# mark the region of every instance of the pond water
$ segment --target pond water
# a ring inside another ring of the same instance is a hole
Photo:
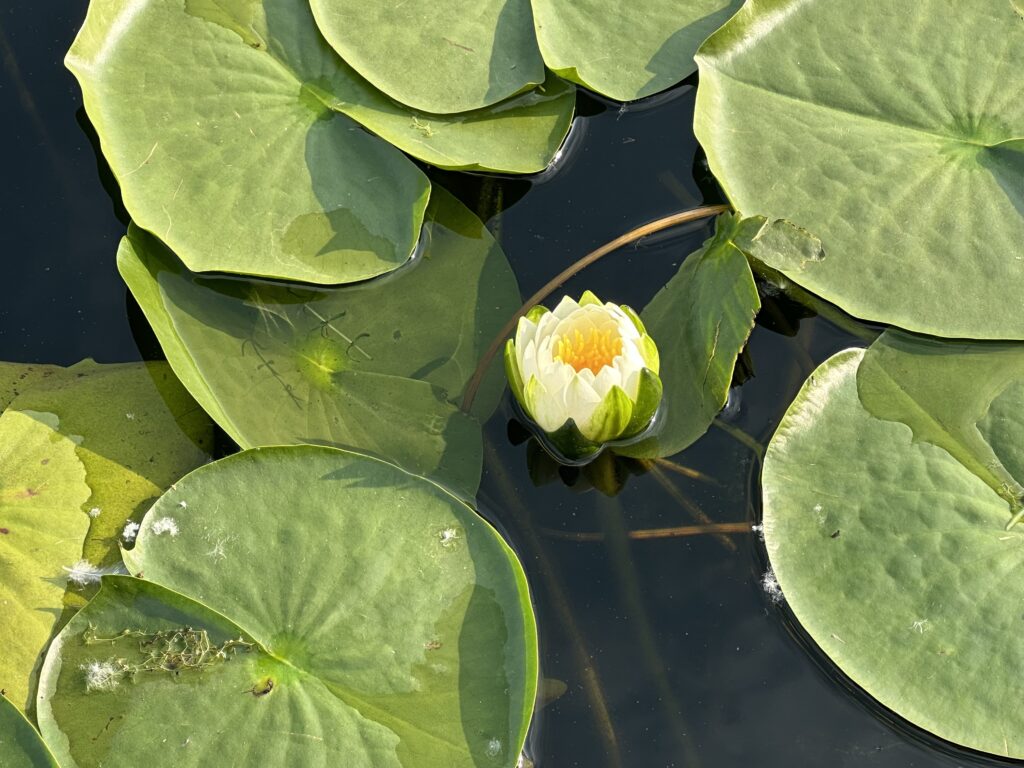
[[[764,305],[726,411],[707,435],[673,461],[703,475],[695,480],[666,466],[635,475],[636,466],[605,466],[606,476],[618,476],[623,490],[612,497],[592,488],[580,473],[557,473],[524,438],[508,399],[486,426],[488,450],[480,499],[482,512],[507,535],[527,569],[538,614],[544,676],[564,683],[565,692],[539,713],[527,750],[537,766],[627,766],[640,768],[825,765],[834,766],[980,766],[1006,763],[951,747],[912,727],[859,693],[806,639],[785,606],[764,590],[766,557],[756,532],[630,539],[627,532],[688,526],[701,522],[756,524],[759,516],[757,443],[766,444],[795,392],[812,368],[840,349],[866,344],[844,321],[826,320],[763,284]],[[0,360],[70,364],[86,356],[105,362],[160,358],[159,348],[117,273],[113,257],[128,220],[81,105],[80,91],[61,61],[86,11],[86,0],[66,0],[59,4],[6,0],[0,10],[0,140],[5,149],[0,197],[3,293],[0,299]],[[571,141],[556,167],[536,179],[497,179],[435,172],[431,175],[487,220],[516,271],[524,297],[564,267],[622,232],[667,214],[722,199],[704,167],[691,127],[696,81],[692,79],[669,93],[628,109],[583,96]],[[589,287],[604,298],[641,308],[711,231],[706,223],[650,239],[611,255],[564,286],[573,295]]]

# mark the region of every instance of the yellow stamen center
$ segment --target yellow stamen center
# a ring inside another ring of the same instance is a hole
[[[601,331],[592,327],[583,332],[575,328],[570,334],[561,335],[555,344],[554,357],[570,365],[578,372],[586,368],[597,374],[604,366],[610,366],[615,358],[622,352],[622,338],[611,329]]]

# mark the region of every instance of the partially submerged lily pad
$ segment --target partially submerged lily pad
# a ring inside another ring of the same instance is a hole
[[[800,623],[840,669],[884,705],[924,729],[968,747],[1014,758],[1024,757],[1024,738],[1006,717],[1016,709],[1022,690],[1017,671],[1024,662],[1024,642],[1020,638],[1022,588],[1014,578],[1024,564],[1024,527],[1005,528],[1018,501],[1003,477],[1009,477],[1018,489],[1024,466],[1020,447],[1024,426],[1024,354],[1019,345],[937,343],[889,332],[868,350],[844,350],[816,369],[792,405],[768,448],[763,473],[765,541],[777,581]]]
[[[210,764],[231,753],[239,765],[281,764],[334,765],[341,753],[346,766],[428,768],[508,767],[518,759],[533,708],[537,684],[536,631],[524,574],[512,551],[483,519],[437,486],[385,463],[333,449],[304,446],[248,451],[196,470],[169,492],[146,515],[136,548],[125,556],[130,568],[147,580],[109,576],[97,597],[57,636],[42,675],[39,719],[44,738],[65,765],[137,765],[166,761],[169,750],[191,764]]]
[[[57,764],[34,728],[18,709],[4,696],[0,694],[0,768],[58,768]]]
[[[213,425],[164,362],[100,364],[88,359],[66,369],[55,368],[50,376],[23,391],[9,406],[12,411],[43,411],[57,415],[62,433],[74,439],[76,453],[84,466],[91,493],[82,510],[90,515],[91,525],[80,555],[94,566],[107,566],[120,562],[119,541],[126,520],[136,512],[140,514],[178,478],[209,460],[213,441]]]
[[[30,678],[61,614],[68,575],[64,569],[79,561],[90,521],[83,507],[90,495],[85,469],[77,456],[75,443],[58,431],[59,421],[53,414],[9,410],[0,415],[0,604],[4,618],[0,625],[0,690],[22,709],[29,704]]]
[[[58,376],[66,370],[62,366],[19,363],[15,362],[0,362],[0,412],[6,409],[15,398],[32,387],[54,376]]]
[[[162,244],[134,227],[119,251],[119,268],[154,329],[173,369],[199,403],[243,447],[278,444],[325,443],[379,455],[417,473],[431,476],[470,496],[477,489],[482,459],[478,424],[455,406],[486,345],[520,303],[516,280],[501,250],[476,218],[451,197],[439,191],[428,218],[424,255],[408,267],[387,278],[333,290],[316,290],[202,277],[188,272]],[[496,365],[475,405],[474,415],[488,416],[502,392],[501,370]]]
[[[693,56],[704,39],[724,23],[741,4],[741,0],[648,0],[642,2],[610,2],[606,0],[533,0],[534,17],[539,44],[547,66],[563,77],[616,100],[629,101],[645,97],[675,85],[697,69]]]
[[[640,315],[648,332],[658,345],[662,362],[661,377],[664,388],[662,410],[648,437],[635,444],[614,447],[615,453],[640,458],[657,458],[679,453],[703,435],[726,403],[736,362],[753,328],[760,302],[745,252],[759,249],[757,237],[785,226],[781,223],[769,224],[759,217],[744,219],[738,214],[725,214],[716,221],[715,234],[697,251],[687,257],[679,271],[652,300]]]
[[[899,3],[852,3],[847,0],[749,0],[742,10],[703,45],[697,57],[701,70],[695,128],[713,171],[737,209],[792,221],[821,237],[826,258],[798,264],[766,260],[801,285],[856,316],[936,336],[1024,340],[1024,314],[1018,311],[1024,222],[1024,100],[1015,86],[1024,65],[1024,26],[1011,1],[988,0],[954,11],[946,0]]]

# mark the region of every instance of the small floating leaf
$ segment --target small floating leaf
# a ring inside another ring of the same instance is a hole
[[[663,413],[653,428],[652,435],[636,444],[616,447],[616,453],[641,458],[658,458],[678,453],[703,435],[726,403],[736,361],[752,330],[760,301],[743,247],[751,248],[750,241],[768,225],[759,217],[744,220],[739,214],[725,214],[717,219],[715,234],[696,252],[687,257],[679,271],[645,308],[641,317],[651,337],[657,340],[661,354],[661,377],[664,387]]]
[[[144,572],[146,580],[110,576],[96,598],[61,632],[49,653],[41,681],[40,724],[45,737],[67,768],[94,764],[141,765],[164,761],[170,749],[196,764],[214,763],[229,751],[240,766],[277,764],[332,765],[342,753],[346,767],[507,768],[518,758],[535,701],[537,685],[536,631],[524,574],[512,551],[483,519],[437,486],[386,463],[329,448],[302,446],[247,451],[196,470],[165,495],[144,519],[137,546],[125,556],[132,572]],[[179,532],[174,538],[157,532],[155,522],[173,517]]]

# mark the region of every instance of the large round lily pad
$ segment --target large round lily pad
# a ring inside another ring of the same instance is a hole
[[[458,113],[489,106],[545,80],[544,66],[534,35],[530,0],[407,0],[397,3],[363,2],[359,0],[311,0],[310,4],[322,33],[340,55],[367,79],[387,95],[413,108],[434,113]]]
[[[213,765],[229,753],[237,766],[292,764],[368,768],[506,768],[516,762],[532,712],[538,679],[535,626],[524,574],[512,551],[485,521],[437,486],[385,463],[333,449],[305,446],[248,451],[192,472],[146,515],[136,548],[125,556],[130,569],[147,580],[110,576],[98,596],[61,632],[48,655],[41,681],[39,720],[43,736],[65,766],[133,766],[168,762],[186,766]]]
[[[538,40],[546,65],[563,77],[616,100],[629,101],[653,94],[675,85],[697,69],[692,56],[705,38],[725,22],[741,4],[741,0],[648,0],[644,2],[610,2],[606,0],[533,0],[534,18]]]
[[[516,280],[503,254],[481,223],[453,198],[438,190],[425,227],[425,251],[415,263],[384,279],[331,290],[314,290],[202,277],[186,271],[165,247],[137,229],[131,230],[119,253],[119,268],[154,329],[175,372],[205,410],[243,447],[301,443],[325,443],[378,455],[472,496],[479,481],[482,458],[478,425],[455,406],[485,347],[520,303]],[[473,413],[485,417],[495,407],[505,384],[499,366],[495,366]]]
[[[0,695],[0,768],[58,768],[57,764],[33,727],[17,709],[4,696]]]
[[[23,708],[28,704],[31,674],[60,617],[68,574],[63,569],[78,563],[90,521],[82,506],[90,496],[85,470],[75,451],[75,443],[58,432],[58,418],[52,414],[9,411],[0,416],[0,611],[4,617],[0,624],[0,686],[12,702]]]
[[[416,244],[430,183],[402,154],[332,110],[318,85],[338,76],[341,64],[319,36],[305,4],[281,0],[148,0],[126,4],[120,0],[95,0],[66,61],[82,85],[86,109],[98,132],[105,155],[122,188],[125,204],[137,224],[160,235],[193,268],[325,283],[349,282],[385,273],[406,262]]]
[[[1024,664],[1022,588],[1014,579],[1024,565],[1024,527],[1005,528],[1018,501],[1001,477],[1022,478],[1021,439],[1024,434],[1024,348],[1005,345],[947,345],[887,333],[868,350],[841,351],[814,372],[785,416],[768,449],[763,472],[765,543],[778,581],[797,618],[820,647],[852,680],[899,715],[943,738],[979,750],[1017,758],[1024,757],[1024,740],[1014,715],[1024,690],[1018,671]],[[1000,384],[977,387],[978,380]]]
[[[790,220],[821,237],[826,258],[799,264],[767,262],[800,284],[859,317],[945,337],[1024,339],[1024,314],[1018,311],[1024,237],[1024,102],[1018,85],[1024,65],[1024,21],[1008,0],[979,0],[968,7],[946,0],[852,3],[847,0],[752,0],[702,46],[697,57],[701,72],[695,128],[714,172],[734,205],[745,212]]]

